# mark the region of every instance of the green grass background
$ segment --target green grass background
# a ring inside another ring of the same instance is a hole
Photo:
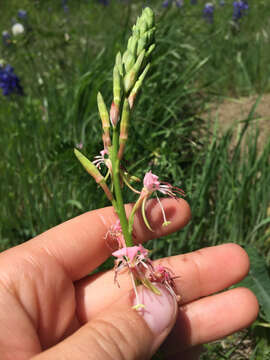
[[[267,281],[270,262],[270,173],[269,169],[270,149],[269,139],[258,149],[259,123],[254,121],[254,113],[262,95],[270,90],[270,25],[269,21],[270,5],[266,0],[249,1],[250,9],[237,25],[232,22],[232,1],[227,1],[223,8],[216,0],[214,24],[207,24],[202,17],[203,5],[207,2],[200,0],[196,6],[186,1],[184,8],[179,9],[174,5],[164,9],[161,1],[147,1],[155,11],[157,19],[157,44],[151,68],[133,116],[126,154],[127,170],[140,177],[151,168],[154,173],[162,174],[162,178],[184,189],[192,209],[193,219],[185,229],[162,240],[151,241],[150,246],[155,257],[171,255],[221,243],[233,242],[254,248],[258,253],[266,269],[263,281]],[[109,6],[100,5],[97,1],[77,0],[68,2],[69,10],[64,12],[61,1],[10,0],[1,4],[2,30],[9,30],[20,8],[28,11],[25,34],[14,38],[9,46],[1,45],[0,59],[13,66],[24,88],[24,96],[0,97],[0,172],[1,176],[0,189],[0,251],[25,241],[51,227],[89,210],[108,205],[107,199],[73,156],[73,147],[82,141],[84,154],[91,158],[101,151],[101,126],[97,112],[96,99],[97,91],[101,90],[107,103],[111,103],[112,83],[112,70],[115,54],[125,49],[131,27],[145,2],[141,1],[111,1]],[[247,96],[257,94],[257,99],[235,140],[236,126],[220,134],[218,117],[213,128],[201,115],[208,104],[229,97]],[[270,302],[268,297],[266,308],[262,306],[258,322],[244,334],[237,335],[223,348],[220,343],[208,346],[207,359],[233,359],[237,351],[236,341],[246,335],[251,341],[249,355],[251,359],[267,359],[269,340],[269,319],[266,315]],[[134,197],[127,193],[125,201],[134,201]],[[234,359],[246,359],[240,356]]]

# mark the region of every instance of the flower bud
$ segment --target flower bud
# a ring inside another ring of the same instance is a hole
[[[102,188],[110,201],[114,200],[113,199],[113,196],[111,192],[108,187],[104,178],[95,165],[89,160],[79,151],[75,148],[74,151],[75,155],[79,161],[85,169],[94,179]]]
[[[134,102],[137,95],[143,83],[143,81],[150,67],[150,64],[148,64],[145,68],[143,72],[139,77],[131,91],[129,96],[128,99],[129,105],[131,110],[133,108]]]
[[[144,49],[138,57],[137,60],[133,66],[125,76],[124,79],[124,88],[126,93],[128,93],[135,83],[143,61],[144,59],[145,51]]]
[[[103,133],[104,131],[102,138],[103,138],[104,148],[107,149],[111,144],[110,135],[109,131],[110,127],[109,116],[106,105],[102,96],[100,92],[99,92],[97,96],[97,101],[99,113],[102,123]]]
[[[112,102],[110,110],[110,119],[111,123],[113,126],[114,128],[117,125],[119,116],[119,107],[113,102]]]
[[[132,67],[135,63],[135,56],[128,50],[127,49],[123,55],[123,63],[125,67],[125,72],[127,73]]]
[[[119,72],[117,65],[114,66],[113,75],[113,101],[115,105],[119,108],[121,100],[122,80],[120,75]]]

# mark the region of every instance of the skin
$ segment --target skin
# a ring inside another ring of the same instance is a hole
[[[115,223],[117,218],[112,208],[108,207],[83,214],[52,229],[21,245],[0,253],[0,344],[1,360],[32,359],[38,360],[47,359],[149,359],[165,339],[162,348],[168,359],[197,359],[200,345],[223,337],[250,325],[256,319],[258,312],[258,302],[253,293],[246,288],[238,288],[221,292],[220,291],[238,282],[247,275],[249,268],[248,256],[242,248],[235,244],[227,244],[203,249],[195,252],[163,259],[156,261],[168,267],[179,277],[175,280],[177,291],[181,296],[180,306],[177,314],[171,325],[154,346],[154,336],[140,315],[132,309],[131,286],[127,273],[119,275],[120,289],[113,282],[113,271],[108,271],[100,274],[88,275],[109,257],[112,250],[105,243],[104,237],[111,225]],[[162,228],[162,214],[156,201],[151,201],[147,208],[147,216],[154,232],[147,230],[140,216],[136,216],[134,221],[136,241],[142,242],[171,233],[185,226],[190,220],[190,208],[184,200],[164,199],[163,204],[171,225]],[[126,212],[130,212],[133,205],[126,205]]]

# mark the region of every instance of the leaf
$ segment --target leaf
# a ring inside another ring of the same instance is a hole
[[[249,255],[250,261],[250,270],[248,276],[241,282],[236,286],[243,286],[248,288],[253,291],[256,295],[260,305],[265,315],[265,318],[269,324],[270,322],[270,279],[264,259],[257,251],[255,247],[247,246],[245,249]]]
[[[74,199],[70,199],[68,200],[67,200],[66,204],[69,205],[75,206],[76,207],[80,210],[83,210],[83,206],[82,206],[81,202],[78,201]]]
[[[253,235],[262,227],[269,224],[270,222],[270,217],[265,218],[267,219],[262,220],[259,224],[255,226],[254,230],[249,234],[248,238],[252,237],[252,235]]]

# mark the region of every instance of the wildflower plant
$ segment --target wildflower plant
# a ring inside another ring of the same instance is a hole
[[[23,90],[20,81],[19,77],[14,73],[14,69],[8,64],[4,65],[0,65],[0,88],[2,89],[2,93],[4,96],[8,96],[14,93],[21,95],[23,94]]]
[[[203,16],[206,21],[211,24],[212,22],[213,24],[214,18],[214,5],[211,3],[206,3],[203,10]]]
[[[242,0],[238,0],[233,2],[233,20],[237,22],[238,21],[244,16],[245,16],[249,8],[247,1]]]
[[[145,175],[140,190],[132,182],[141,182],[137,177],[128,173],[122,164],[125,149],[128,138],[128,133],[131,115],[139,93],[150,67],[151,56],[155,47],[155,25],[154,12],[146,6],[132,29],[132,34],[128,41],[127,48],[123,54],[117,53],[113,70],[113,98],[109,112],[101,93],[97,93],[97,103],[103,131],[102,137],[103,143],[103,148],[97,156],[91,161],[77,149],[73,149],[76,156],[86,170],[101,187],[112,204],[117,215],[118,219],[105,236],[106,243],[114,250],[112,254],[115,258],[115,281],[118,285],[117,277],[119,273],[127,268],[136,296],[136,304],[134,308],[139,310],[145,306],[140,301],[137,289],[137,285],[143,285],[157,295],[161,295],[160,291],[154,284],[159,283],[164,285],[172,295],[178,298],[174,291],[174,277],[171,271],[160,266],[156,267],[149,257],[149,251],[141,245],[134,245],[135,235],[133,227],[135,214],[140,210],[146,227],[153,232],[146,215],[146,205],[149,198],[155,195],[160,206],[163,216],[163,226],[170,224],[158,195],[163,194],[174,198],[178,195],[184,195],[182,190],[159,180],[158,176],[149,171]],[[138,196],[130,214],[127,216],[124,205],[123,190],[127,187]]]

